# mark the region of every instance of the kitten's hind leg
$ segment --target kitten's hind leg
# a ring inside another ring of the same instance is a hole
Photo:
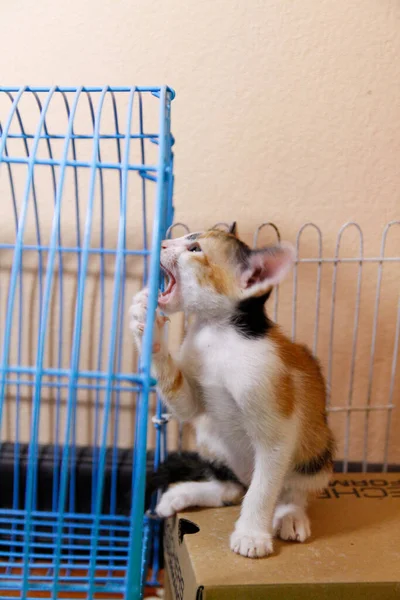
[[[300,489],[284,489],[279,499],[274,513],[273,526],[274,534],[283,540],[287,540],[303,542],[307,540],[311,534],[310,522],[306,512],[308,492]]]
[[[244,492],[244,488],[238,483],[226,481],[221,481],[212,480],[208,481],[186,482],[177,484],[166,491],[162,496],[156,508],[156,513],[162,518],[171,516],[175,513],[190,507],[219,507],[230,504],[238,504],[242,499]]]
[[[327,486],[331,476],[331,470],[328,468],[314,474],[309,474],[291,473],[286,477],[282,491],[278,500],[274,515],[273,524],[274,534],[284,540],[291,540],[303,542],[311,536],[310,520],[307,515],[307,507],[309,495],[314,494]]]

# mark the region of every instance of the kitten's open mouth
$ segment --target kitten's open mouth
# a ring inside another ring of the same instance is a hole
[[[160,265],[166,280],[166,289],[159,296],[159,304],[166,304],[170,299],[173,293],[174,289],[176,285],[176,279],[172,272],[165,267],[166,266]]]

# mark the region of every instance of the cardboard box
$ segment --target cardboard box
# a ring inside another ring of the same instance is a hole
[[[386,474],[352,474],[334,476],[330,486],[311,502],[312,538],[304,544],[275,540],[275,554],[265,559],[248,559],[234,554],[229,548],[229,537],[239,513],[239,507],[200,510],[181,513],[165,523],[165,552],[167,571],[167,598],[171,600],[321,600],[400,600],[400,474]]]

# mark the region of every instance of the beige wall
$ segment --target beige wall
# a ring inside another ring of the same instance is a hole
[[[335,230],[346,219],[357,218],[367,230],[395,217],[398,209],[400,131],[400,5],[394,0],[288,0],[177,1],[147,2],[139,0],[73,0],[65,2],[23,0],[1,3],[0,73],[2,82],[46,84],[168,83],[178,91],[173,113],[176,138],[177,174],[176,199],[177,217],[196,225],[233,215],[249,227],[263,218],[283,221],[288,234],[305,220],[312,219]]]
[[[237,219],[242,233],[247,239],[260,221],[271,220],[278,224],[285,238],[293,239],[302,222],[313,220],[324,230],[324,253],[332,255],[339,226],[349,220],[357,220],[363,228],[367,255],[377,255],[383,224],[400,216],[400,4],[394,0],[258,0],[192,1],[73,0],[62,2],[20,0],[1,4],[0,77],[3,84],[153,84],[168,83],[178,92],[173,107],[173,128],[176,139],[176,218],[195,229],[222,220]],[[367,270],[363,289],[365,309],[362,316],[361,358],[358,369],[360,402],[365,401],[376,273]],[[390,370],[386,349],[391,347],[399,272],[389,274],[379,363],[385,365],[380,375],[384,386]],[[341,381],[341,364],[349,365],[346,357],[354,315],[345,301],[349,282],[354,281],[354,271],[344,276],[337,348],[337,378]],[[322,278],[326,308],[322,309],[321,353],[326,352],[332,270]],[[313,317],[306,299],[309,313],[299,313],[299,331],[305,339]],[[400,253],[397,235],[393,234],[392,252]],[[355,254],[355,237],[349,236],[348,251]],[[309,255],[316,251],[312,242],[304,242]],[[363,428],[361,424],[354,437],[361,440]],[[383,403],[386,392],[375,401]],[[340,386],[336,398],[343,400]]]

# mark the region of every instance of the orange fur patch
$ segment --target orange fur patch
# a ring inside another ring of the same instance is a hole
[[[325,405],[326,401],[326,391],[325,382],[318,363],[307,348],[288,339],[276,325],[267,333],[275,343],[278,355],[287,371],[277,379],[277,404],[282,416],[289,416],[294,409],[299,411],[301,423],[300,443],[296,452],[295,463],[304,463],[321,454],[329,447],[333,445],[332,435],[326,421]]]
[[[176,367],[171,356],[168,355],[167,363],[168,363],[165,367],[161,369],[159,374],[158,381],[158,385],[164,394],[173,396],[173,395],[178,393],[182,386],[184,381],[183,375],[180,369]]]
[[[285,372],[278,375],[275,381],[276,396],[278,405],[279,412],[285,417],[290,417],[293,412],[295,404],[295,391],[291,374],[289,372]]]
[[[232,277],[229,272],[223,267],[211,262],[205,255],[200,256],[194,256],[192,260],[196,261],[201,266],[196,272],[196,277],[199,285],[206,287],[207,286],[214,288],[216,292],[222,295],[228,295],[232,288]]]
[[[182,371],[178,370],[173,381],[172,380],[171,389],[171,394],[175,393],[182,387],[183,383],[183,376]]]

